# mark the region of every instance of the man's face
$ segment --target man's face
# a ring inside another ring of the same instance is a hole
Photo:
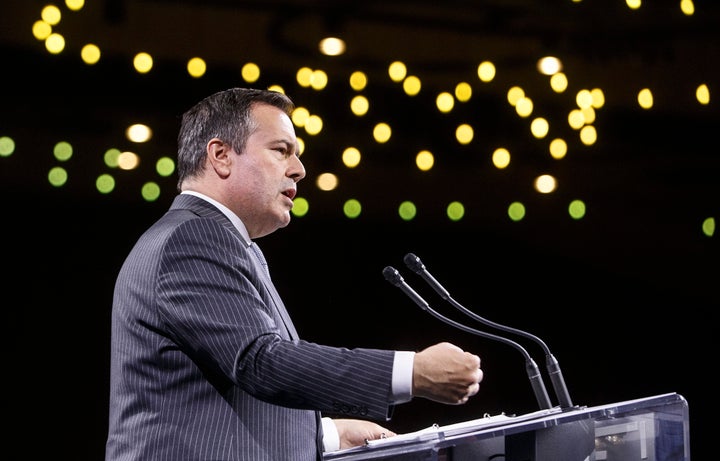
[[[247,228],[251,238],[261,237],[288,225],[291,219],[290,211],[297,191],[296,185],[306,174],[304,167],[299,158],[298,146],[294,128],[290,119],[281,109],[265,104],[254,105],[252,113],[257,127],[248,139],[245,151],[233,156],[229,185],[232,189],[232,209],[240,217]]]

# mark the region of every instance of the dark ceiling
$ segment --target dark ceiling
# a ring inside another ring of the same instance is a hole
[[[714,239],[701,235],[702,220],[718,216],[720,208],[720,160],[717,149],[720,37],[720,7],[715,1],[694,2],[695,14],[686,17],[676,1],[648,2],[634,12],[622,2],[572,1],[376,1],[354,2],[312,1],[110,1],[90,2],[78,13],[61,6],[63,17],[55,29],[66,37],[66,50],[59,56],[50,55],[30,33],[44,2],[6,2],[2,5],[0,47],[4,55],[1,126],[19,143],[15,158],[6,158],[4,185],[45,187],[45,176],[56,160],[46,154],[32,159],[30,167],[22,166],[27,136],[37,148],[48,151],[57,140],[70,139],[79,153],[66,166],[73,175],[65,190],[96,199],[92,179],[106,170],[100,158],[106,148],[134,149],[146,157],[173,155],[178,115],[199,98],[228,86],[244,85],[239,69],[247,62],[259,63],[262,77],[252,85],[281,84],[297,102],[325,120],[322,134],[312,137],[297,129],[306,142],[308,176],[299,192],[310,200],[315,218],[342,219],[338,211],[348,197],[362,200],[365,219],[385,225],[399,222],[395,211],[401,200],[413,200],[418,207],[418,227],[449,229],[443,210],[451,201],[462,200],[466,207],[466,227],[511,235],[529,245],[554,245],[562,253],[597,259],[600,265],[614,266],[619,257],[606,249],[623,248],[654,259],[659,247],[672,260],[702,262]],[[595,88],[604,90],[606,104],[596,111],[597,144],[585,147],[565,120],[579,90]],[[118,187],[108,201],[136,201],[140,185],[149,179],[160,181],[164,192],[160,208],[171,198],[174,179],[157,178],[148,160],[133,175],[117,173]],[[529,134],[529,120],[518,116],[505,98],[508,88],[520,85],[535,104],[534,115],[546,117],[552,125],[548,139],[536,140]],[[548,79],[534,70],[537,58],[550,53],[562,58],[570,88],[560,95],[550,90]],[[370,81],[363,93],[370,101],[371,111],[363,118],[351,116],[347,108],[354,92],[347,83],[350,74],[357,70],[366,72]],[[386,75],[389,62],[401,59],[424,84],[419,96],[409,97]],[[442,115],[434,107],[434,97],[463,81],[472,84],[473,99]],[[129,146],[122,136],[125,125],[139,120],[156,129],[150,146]],[[294,74],[303,66],[326,71],[330,84],[322,92],[298,86]],[[347,39],[347,55],[332,58],[319,55],[315,43],[329,31]],[[558,192],[542,197],[531,189],[534,178],[545,172],[557,176]],[[419,174],[414,167],[414,155],[424,148],[436,154],[436,169],[430,174]],[[141,50],[151,53],[156,61],[150,74],[138,75],[131,69],[132,56]],[[314,179],[325,170],[338,174],[341,186],[333,193],[322,193],[314,187]],[[341,151],[353,144],[364,154],[361,167],[350,171],[339,162]],[[92,42],[100,46],[104,56],[94,67],[80,63],[79,47]],[[393,140],[382,146],[370,141],[372,126],[382,120],[393,126]],[[202,56],[208,64],[208,75],[198,80],[186,76],[185,63],[192,56]],[[584,224],[572,223],[565,213],[570,200],[583,199],[589,208]],[[509,169],[498,172],[489,161],[496,147],[507,147],[514,157]],[[563,160],[553,160],[547,152],[550,137],[564,137],[570,150]],[[469,146],[459,146],[452,135],[460,122],[475,127],[475,138]],[[508,204],[523,201],[529,214],[523,224],[511,223],[506,214]],[[486,84],[477,78],[477,65],[486,59],[496,64],[497,76]],[[638,108],[637,93],[646,86],[653,91],[655,104],[650,111]],[[695,89],[704,82],[710,88],[711,104],[704,106],[695,101]],[[656,269],[641,264],[630,273]]]

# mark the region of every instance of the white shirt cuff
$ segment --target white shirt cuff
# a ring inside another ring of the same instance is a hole
[[[324,451],[327,452],[336,451],[340,449],[340,444],[339,435],[335,424],[331,418],[327,417],[323,417],[321,420],[323,432],[323,441]]]
[[[407,402],[412,399],[412,388],[413,364],[415,352],[409,351],[395,351],[394,361],[392,383],[393,402],[397,404]]]

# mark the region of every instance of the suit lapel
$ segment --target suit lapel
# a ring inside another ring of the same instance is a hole
[[[259,270],[262,283],[269,293],[273,306],[281,319],[290,338],[294,340],[299,339],[298,334],[282,301],[270,277],[266,262],[259,247],[254,242],[251,245],[252,252],[248,249],[252,255],[250,258]],[[233,224],[219,209],[209,202],[201,198],[192,195],[184,194],[180,194],[175,199],[171,208],[186,208],[191,210],[201,216],[216,220],[235,235],[245,246],[246,244],[240,232]]]

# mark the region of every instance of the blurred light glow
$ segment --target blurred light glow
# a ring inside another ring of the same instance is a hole
[[[709,104],[710,100],[710,93],[709,88],[706,84],[702,84],[697,87],[696,92],[696,97],[699,103],[703,105]]]
[[[537,69],[541,74],[546,75],[554,75],[562,70],[562,64],[560,60],[556,57],[552,56],[541,57],[537,62]]]
[[[382,144],[387,142],[390,138],[392,133],[392,129],[387,123],[381,122],[376,125],[373,130],[373,136],[376,142]]]
[[[496,71],[495,67],[493,63],[489,61],[484,61],[479,64],[477,71],[478,76],[481,81],[486,83],[492,81],[496,75]]]
[[[509,165],[511,158],[510,152],[505,148],[500,147],[495,150],[492,155],[492,162],[494,166],[498,169],[504,169]]]
[[[586,211],[586,204],[581,200],[577,199],[570,202],[568,209],[568,213],[572,219],[577,220],[584,218]]]
[[[465,213],[465,207],[461,202],[457,201],[453,201],[447,206],[446,211],[447,217],[452,221],[459,221],[464,217]]]
[[[508,215],[511,220],[516,222],[520,221],[524,218],[526,214],[526,210],[524,204],[517,202],[512,202],[509,206],[507,211]]]
[[[143,199],[149,202],[153,202],[157,200],[160,196],[161,190],[158,184],[154,182],[147,182],[142,186],[141,193]]]
[[[344,203],[343,207],[343,211],[344,215],[348,218],[354,219],[360,216],[362,209],[362,207],[359,201],[355,199],[349,199]]]
[[[194,57],[189,59],[186,68],[189,75],[194,78],[199,78],[206,74],[207,68],[207,64],[202,58],[198,57]]]
[[[594,126],[590,125],[585,125],[580,131],[580,138],[581,142],[585,145],[594,145],[597,141],[597,132]]]
[[[353,147],[348,147],[343,151],[342,156],[342,160],[344,165],[349,168],[354,168],[358,166],[361,160],[361,153],[357,148]]]
[[[323,119],[316,115],[310,115],[306,121],[304,127],[306,131],[310,135],[315,135],[319,134],[322,130],[323,126]]]
[[[130,151],[126,151],[121,153],[118,157],[118,167],[124,170],[130,170],[134,169],[138,167],[140,162],[140,159],[138,155]]]
[[[455,90],[455,96],[459,102],[466,102],[470,100],[472,96],[472,87],[466,82],[461,82],[456,85]]]
[[[468,124],[460,124],[456,129],[455,135],[458,142],[463,145],[466,145],[473,141],[474,133],[474,129]]]
[[[353,97],[350,104],[351,110],[356,116],[363,116],[368,112],[369,108],[369,102],[366,97],[361,95],[356,95],[358,96]]]
[[[392,81],[396,82],[400,82],[406,77],[407,73],[407,67],[403,62],[399,61],[393,61],[388,67],[388,74]]]
[[[8,157],[15,152],[15,143],[14,139],[8,136],[0,136],[0,157]]]
[[[536,117],[531,123],[531,132],[533,136],[539,139],[542,139],[546,137],[549,131],[549,124],[546,119],[541,117]]]
[[[557,138],[552,140],[549,146],[549,151],[551,156],[555,159],[560,159],[564,158],[567,154],[568,149],[567,144],[565,140],[560,138]]]
[[[175,161],[173,158],[165,156],[157,160],[156,165],[156,171],[160,176],[164,177],[168,177],[172,175],[175,171]]]
[[[310,85],[313,89],[318,90],[324,89],[328,83],[328,77],[326,72],[321,70],[315,70],[311,76]]]
[[[53,149],[53,154],[55,158],[59,161],[67,161],[72,157],[73,153],[73,149],[72,145],[68,142],[64,141],[61,141],[56,143]]]
[[[647,88],[643,88],[645,89],[640,90],[637,96],[637,101],[640,107],[644,109],[648,109],[652,108],[653,104],[653,95],[651,90]]]
[[[422,84],[419,78],[415,76],[409,76],[403,80],[403,91],[409,96],[416,96],[420,91],[422,87]]]
[[[115,179],[109,174],[100,174],[96,180],[95,183],[96,190],[102,194],[107,194],[113,191],[115,187]]]
[[[81,58],[86,64],[90,65],[94,65],[100,60],[101,54],[100,50],[98,46],[94,44],[87,44],[81,48]]]
[[[428,171],[433,168],[434,162],[434,155],[430,151],[426,150],[422,150],[416,155],[415,162],[419,170],[424,171]]]
[[[65,0],[65,3],[69,10],[73,11],[77,11],[81,10],[84,6],[86,1],[82,0]]]
[[[333,190],[337,188],[339,182],[338,178],[335,174],[329,173],[323,173],[317,176],[316,185],[320,190],[325,191],[329,191]]]
[[[349,81],[351,88],[356,91],[360,91],[364,89],[367,85],[368,81],[367,76],[364,72],[360,71],[355,71],[350,75]]]
[[[417,209],[414,203],[410,201],[403,201],[398,208],[398,214],[402,220],[407,221],[414,219],[417,213]]]
[[[64,50],[65,46],[65,40],[63,36],[57,33],[51,33],[45,40],[45,46],[48,51],[52,54],[59,54]]]
[[[48,24],[52,26],[56,25],[61,21],[62,15],[60,9],[56,6],[52,4],[49,4],[42,8],[40,15],[41,19]]]
[[[550,79],[550,85],[553,91],[557,93],[563,93],[567,89],[568,85],[568,80],[566,75],[562,72],[558,72],[553,75]]]
[[[545,194],[550,193],[555,191],[557,187],[557,181],[552,175],[544,174],[537,177],[534,182],[534,188],[539,192]]]
[[[251,62],[247,62],[242,66],[241,71],[241,75],[244,80],[249,83],[253,83],[257,81],[260,77],[261,72],[259,66],[255,63]]]
[[[327,37],[322,39],[321,39],[318,45],[319,51],[323,54],[327,56],[338,56],[343,54],[346,50],[346,45],[345,41],[340,38],[336,37]]]
[[[448,113],[453,109],[454,105],[454,99],[453,95],[448,92],[440,92],[436,98],[436,105],[439,111],[443,113]]]
[[[144,52],[139,52],[141,53],[136,54],[133,60],[133,65],[135,69],[138,73],[144,74],[150,72],[153,66],[153,60],[152,56],[148,53]]]
[[[48,180],[51,185],[55,187],[60,187],[66,184],[68,178],[68,174],[66,170],[62,167],[56,166],[51,169],[48,173]]]
[[[132,142],[137,143],[144,143],[148,141],[152,138],[152,131],[150,127],[144,124],[137,123],[139,124],[133,124],[126,128],[125,133],[127,139]]]
[[[309,203],[306,198],[300,197],[295,197],[293,201],[293,206],[290,212],[295,216],[301,217],[306,215],[309,211]]]

